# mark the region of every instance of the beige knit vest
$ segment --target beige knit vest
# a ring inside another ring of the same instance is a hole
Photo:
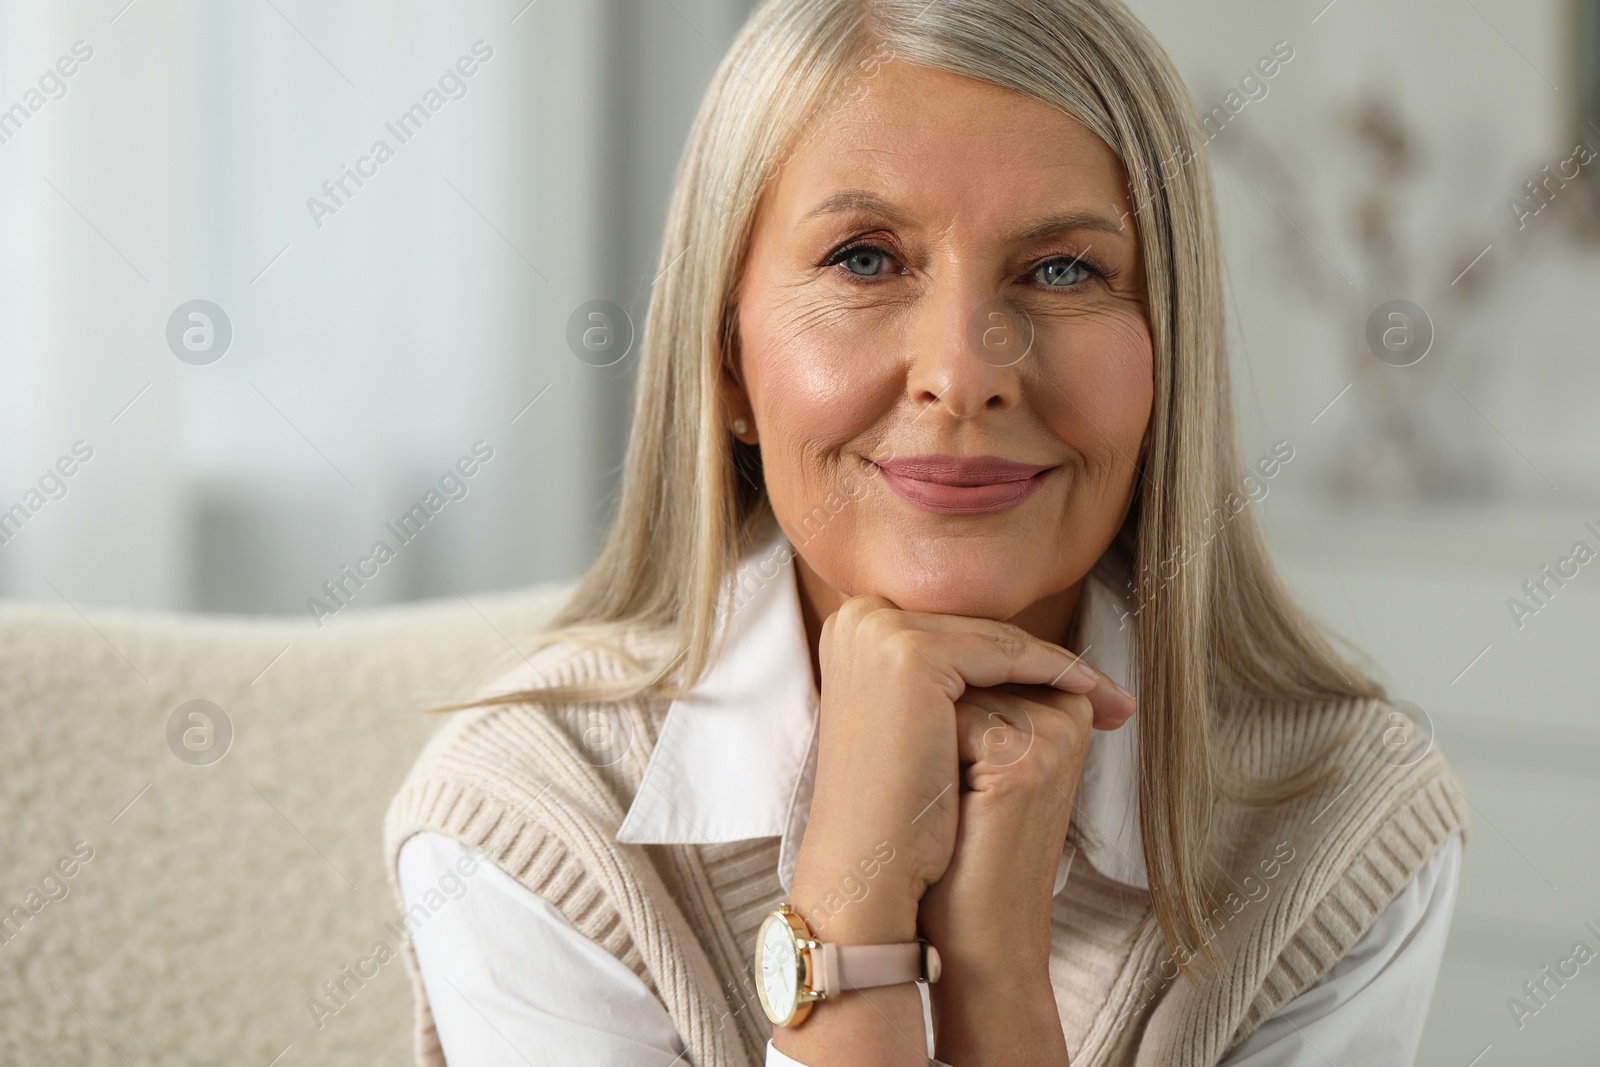
[[[1105,878],[1080,856],[1054,904],[1051,977],[1074,1067],[1211,1065],[1342,957],[1430,856],[1456,831],[1469,831],[1468,800],[1436,747],[1414,761],[1383,757],[1389,707],[1366,700],[1311,706],[1240,700],[1221,728],[1219,742],[1249,775],[1277,776],[1298,765],[1347,724],[1358,726],[1357,739],[1339,750],[1340,773],[1333,785],[1288,804],[1253,809],[1223,808],[1212,853],[1239,890],[1213,911],[1207,936],[1225,961],[1220,973],[1200,982],[1178,973],[1177,963],[1198,945],[1169,951],[1149,915],[1149,893]],[[400,900],[395,871],[400,845],[419,830],[442,831],[479,850],[635,972],[668,1010],[687,1049],[686,1060],[700,1067],[760,1067],[770,1029],[755,997],[751,961],[756,926],[784,895],[777,873],[777,838],[688,846],[620,845],[614,836],[638,788],[668,705],[657,697],[604,707],[632,739],[620,760],[598,767],[579,736],[590,711],[507,705],[458,712],[427,744],[387,812],[385,843],[391,884]],[[530,661],[553,684],[594,682],[621,672],[614,655],[564,643],[543,649]],[[415,997],[415,1047],[419,1066],[445,1064],[410,941],[403,949]],[[650,659],[664,648],[661,637],[639,635],[629,649]]]

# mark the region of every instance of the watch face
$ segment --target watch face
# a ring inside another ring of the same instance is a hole
[[[794,931],[780,913],[773,913],[764,920],[758,935],[756,957],[758,992],[764,1010],[771,1021],[780,1025],[787,1025],[795,1013],[799,998],[800,962],[794,939]]]

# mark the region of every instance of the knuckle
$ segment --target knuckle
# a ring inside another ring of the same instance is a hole
[[[1030,646],[1032,638],[1017,625],[1009,623],[999,623],[997,629],[992,632],[990,637],[1000,652],[1010,658],[1016,659],[1024,655]]]
[[[1087,722],[1082,726],[1066,716],[1058,715],[1041,716],[1042,721],[1038,732],[1046,749],[1065,758],[1067,754],[1086,744],[1088,736]]]
[[[897,633],[889,635],[883,647],[887,667],[897,673],[903,673],[924,668],[927,664],[927,660],[915,643],[916,639],[913,633]]]
[[[996,763],[1018,763],[1030,745],[1031,737],[1028,732],[996,714],[991,713],[988,723],[981,736],[983,758]]]
[[[1055,778],[1035,745],[1019,758],[1014,759],[1003,766],[1003,773],[996,776],[995,785],[1016,796],[1033,796],[1048,790]]]
[[[844,601],[835,614],[842,626],[852,630],[858,628],[861,624],[872,612],[872,606],[867,602],[867,598],[858,596]]]
[[[892,606],[882,598],[862,595],[850,598],[841,608],[840,612],[853,627],[859,629],[867,627],[882,627],[889,624],[889,617],[893,612]]]
[[[1055,737],[1043,738],[1036,747],[1039,751],[1041,757],[1040,764],[1042,773],[1046,775],[1050,781],[1058,781],[1069,774],[1074,773],[1073,769],[1081,766],[1082,759],[1087,753],[1077,738],[1066,739]]]

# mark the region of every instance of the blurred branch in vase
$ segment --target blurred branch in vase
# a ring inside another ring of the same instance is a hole
[[[1339,499],[1486,498],[1493,490],[1482,425],[1463,418],[1461,399],[1439,393],[1481,396],[1494,358],[1482,324],[1513,312],[1502,295],[1505,277],[1561,227],[1554,223],[1507,234],[1489,211],[1467,216],[1459,232],[1444,235],[1420,230],[1416,206],[1424,197],[1443,196],[1448,189],[1429,160],[1424,139],[1396,102],[1397,94],[1369,84],[1335,108],[1327,135],[1293,156],[1297,168],[1249,122],[1234,123],[1216,140],[1220,157],[1234,160],[1244,178],[1267,203],[1278,235],[1273,250],[1293,282],[1335,335],[1352,395],[1345,399],[1343,446],[1323,469],[1329,493]],[[1304,171],[1333,172],[1357,158],[1360,178],[1351,198],[1335,200],[1326,188],[1314,191]],[[1340,264],[1340,250],[1355,250],[1357,262]],[[1400,339],[1390,352],[1388,338]]]

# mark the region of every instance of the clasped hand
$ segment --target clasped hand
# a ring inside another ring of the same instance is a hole
[[[879,872],[866,895],[828,917],[828,938],[843,943],[879,943],[925,937],[939,948],[945,973],[935,990],[942,1053],[959,1048],[974,1062],[1005,1055],[1040,1054],[1035,1062],[1066,1061],[1048,978],[1051,894],[1092,729],[1117,729],[1136,711],[1133,697],[1071,652],[1006,622],[900,610],[881,597],[856,597],[846,602],[822,627],[819,654],[822,678],[817,778],[791,896],[801,914],[857,863],[889,842],[896,858]]]

